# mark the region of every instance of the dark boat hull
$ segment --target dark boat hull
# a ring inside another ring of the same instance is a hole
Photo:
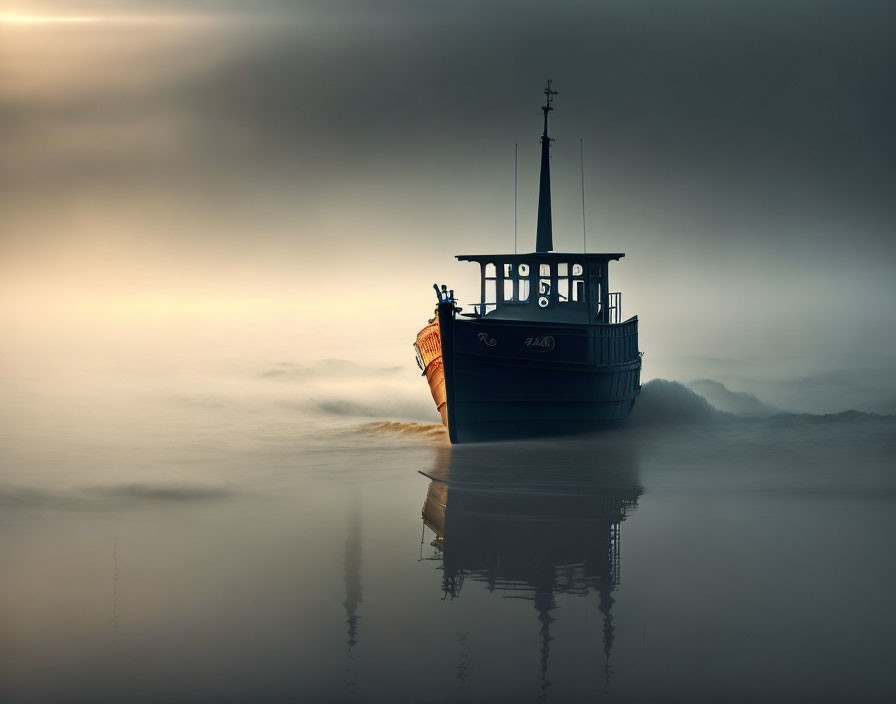
[[[453,443],[587,432],[620,422],[628,415],[640,390],[641,359],[637,347],[637,318],[618,325],[569,325],[481,319],[457,319],[452,305],[442,305],[439,310],[442,351],[445,374],[449,434]]]

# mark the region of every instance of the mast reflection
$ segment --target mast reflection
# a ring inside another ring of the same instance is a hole
[[[431,472],[420,472],[431,479],[422,512],[423,523],[432,533],[433,558],[441,561],[443,599],[459,598],[466,581],[483,583],[498,596],[532,601],[540,626],[540,660],[543,698],[547,697],[551,633],[557,594],[584,596],[597,593],[597,608],[603,614],[602,645],[606,688],[611,672],[609,664],[615,629],[612,616],[613,592],[620,582],[620,527],[642,493],[633,451],[626,447],[597,447],[588,444],[572,445],[549,441],[509,445],[476,445],[441,448]]]
[[[358,641],[358,609],[363,600],[361,574],[362,544],[362,527],[360,503],[357,496],[353,500],[349,516],[345,546],[344,569],[345,598],[342,604],[346,615],[347,639],[345,643],[347,647],[346,682],[347,693],[354,698],[357,694],[357,678],[355,670],[355,660],[353,650]]]

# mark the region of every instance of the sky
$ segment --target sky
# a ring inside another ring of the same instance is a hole
[[[22,358],[121,354],[259,357],[283,362],[342,356],[375,363],[412,364],[409,344],[432,310],[434,280],[456,289],[463,303],[477,293],[475,267],[454,262],[454,254],[513,251],[514,149],[519,146],[519,250],[533,250],[543,82],[552,77],[557,94],[551,125],[555,249],[577,251],[583,246],[579,145],[583,143],[588,251],[625,251],[612,273],[627,315],[639,315],[646,376],[696,376],[714,360],[814,373],[859,366],[874,370],[882,384],[896,384],[894,285],[896,198],[896,41],[896,7],[891,2],[690,0],[582,2],[280,1],[0,0],[0,318],[6,330],[3,352]]]

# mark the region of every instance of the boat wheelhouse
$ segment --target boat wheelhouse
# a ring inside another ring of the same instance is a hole
[[[456,259],[480,265],[480,300],[464,313],[446,286],[436,287],[438,300],[437,317],[418,334],[415,349],[453,443],[587,431],[627,417],[640,390],[641,355],[638,349],[638,317],[622,319],[620,292],[610,292],[609,263],[621,259],[624,253],[553,253],[550,195],[548,116],[555,93],[548,82],[542,142],[542,162],[535,252],[523,254],[458,255]]]
[[[479,263],[481,276],[480,301],[466,317],[577,323],[619,323],[621,315],[621,292],[609,293],[609,261],[617,261],[626,255],[622,253],[592,254],[576,253],[534,252],[529,254],[481,255],[457,255],[457,260]]]

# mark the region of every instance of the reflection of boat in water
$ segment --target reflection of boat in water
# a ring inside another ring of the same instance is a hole
[[[358,609],[363,600],[361,572],[362,548],[362,532],[360,504],[356,496],[350,510],[345,544],[344,569],[345,598],[342,604],[346,615],[347,639],[345,643],[347,647],[347,659],[345,671],[347,676],[346,685],[347,693],[352,697],[357,696],[357,682],[353,649],[358,643],[358,626],[359,618]]]
[[[443,450],[431,472],[423,473],[431,479],[422,512],[424,525],[434,534],[431,544],[443,568],[443,598],[459,598],[465,583],[476,581],[503,598],[517,598],[532,601],[540,621],[542,682],[546,687],[552,613],[556,606],[555,597],[563,593],[585,597],[596,592],[598,609],[603,615],[602,645],[607,675],[614,630],[611,612],[613,593],[620,580],[620,526],[642,493],[633,456],[627,449],[601,448],[598,455],[593,445],[572,447],[553,443],[527,443],[519,445],[481,445]]]
[[[641,361],[638,346],[638,318],[622,319],[620,293],[610,293],[609,263],[625,256],[621,253],[553,253],[549,157],[548,116],[555,93],[547,82],[542,141],[540,188],[535,253],[458,255],[458,260],[478,263],[481,271],[480,301],[469,313],[460,313],[452,291],[436,288],[439,301],[436,317],[419,333],[414,347],[452,443],[588,431],[628,416],[639,392]]]

